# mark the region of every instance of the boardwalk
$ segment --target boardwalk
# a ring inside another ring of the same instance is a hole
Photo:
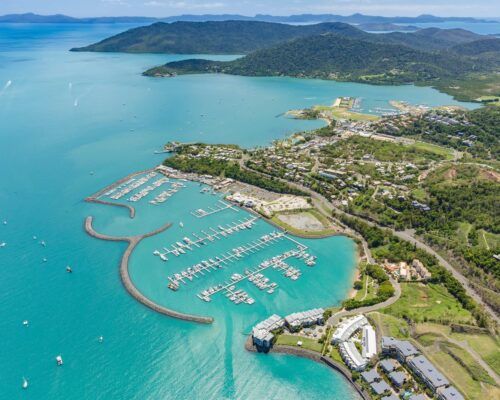
[[[178,319],[200,323],[209,324],[213,322],[213,318],[182,313],[165,307],[158,304],[149,299],[137,290],[130,278],[129,271],[129,258],[136,246],[145,238],[153,236],[162,232],[171,227],[171,223],[167,223],[156,230],[143,235],[128,237],[118,237],[106,235],[96,232],[92,226],[93,220],[93,216],[88,216],[85,221],[85,229],[87,233],[93,237],[103,240],[114,241],[124,241],[130,243],[122,256],[120,267],[120,276],[123,284],[131,296],[144,305],[157,312]]]

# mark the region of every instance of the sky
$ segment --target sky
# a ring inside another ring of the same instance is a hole
[[[496,0],[76,0],[0,0],[0,15],[4,14],[32,12],[40,14],[52,14],[59,13],[78,17],[93,16],[151,16],[160,17],[183,14],[217,14],[230,13],[246,15],[254,15],[258,13],[277,15],[285,15],[307,13],[328,13],[344,15],[349,15],[357,12],[370,15],[401,16],[414,16],[422,14],[431,14],[441,16],[500,17],[500,1]]]

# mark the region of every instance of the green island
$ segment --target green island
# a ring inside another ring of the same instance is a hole
[[[191,54],[235,54],[244,56],[231,61],[217,61],[202,59],[188,59],[150,68],[143,75],[154,77],[171,77],[181,74],[208,73],[220,73],[251,76],[288,76],[306,78],[315,78],[378,84],[410,84],[432,86],[461,100],[484,102],[495,102],[500,93],[500,39],[474,33],[461,29],[442,29],[436,28],[420,29],[409,32],[370,33],[349,24],[336,22],[302,25],[289,25],[271,22],[249,21],[212,21],[208,22],[182,22],[168,23],[158,22],[149,26],[134,28],[91,45],[72,49],[72,51]]]
[[[454,392],[468,399],[496,398],[500,393],[500,356],[498,332],[500,253],[498,202],[500,195],[500,174],[497,163],[500,108],[492,105],[471,111],[450,107],[427,109],[400,104],[405,112],[373,119],[352,118],[349,114],[325,116],[324,111],[334,107],[351,110],[354,99],[342,98],[326,109],[312,108],[295,117],[326,119],[329,125],[312,131],[298,133],[265,147],[243,149],[233,145],[179,144],[164,164],[179,171],[212,176],[232,183],[224,188],[227,199],[262,215],[270,222],[298,236],[318,237],[336,234],[350,235],[357,242],[360,255],[357,273],[350,296],[337,308],[318,309],[295,313],[285,317],[273,316],[255,326],[247,344],[249,350],[295,354],[314,359],[340,370],[364,398],[380,399],[389,396],[420,395],[424,398],[445,398],[443,393]],[[447,384],[439,388],[430,385],[414,363],[424,358]],[[383,341],[381,350],[368,350],[372,335]],[[412,346],[414,354],[401,358],[397,346]],[[341,334],[350,323],[356,328],[345,339]],[[395,364],[393,374],[384,369],[389,364]]]

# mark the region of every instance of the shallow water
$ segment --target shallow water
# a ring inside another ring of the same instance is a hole
[[[206,227],[243,217],[244,212],[227,211],[198,221],[188,212],[216,201],[215,197],[201,194],[194,183],[157,208],[141,200],[136,219],[130,221],[126,210],[84,203],[83,198],[133,171],[152,167],[163,159],[152,152],[169,140],[231,142],[244,146],[263,145],[290,132],[320,126],[321,122],[297,121],[279,116],[288,109],[329,102],[339,95],[361,96],[365,110],[386,106],[389,99],[431,104],[456,104],[447,96],[428,88],[375,86],[307,80],[218,76],[192,76],[159,80],[144,78],[139,73],[146,68],[181,56],[70,53],[66,49],[95,41],[125,28],[118,25],[0,25],[0,223],[0,241],[8,244],[0,250],[0,338],[3,348],[0,359],[0,398],[65,399],[282,398],[357,398],[341,376],[311,361],[285,356],[256,356],[243,351],[244,335],[254,323],[274,312],[281,313],[340,302],[349,289],[354,265],[354,243],[343,237],[304,242],[319,259],[316,268],[301,267],[304,275],[295,283],[270,272],[268,276],[280,281],[280,288],[274,295],[255,293],[256,304],[235,306],[220,296],[207,305],[194,296],[198,290],[226,279],[230,271],[215,273],[174,294],[166,288],[166,276],[197,258],[196,254],[163,263],[151,254],[154,248]],[[215,316],[214,325],[202,326],[167,318],[142,307],[125,292],[118,277],[118,264],[126,244],[99,241],[86,235],[81,227],[87,214],[96,216],[95,228],[105,233],[144,233],[173,220],[175,227],[140,244],[131,261],[131,276],[141,291],[158,301],[191,312]],[[261,221],[252,232],[244,232],[205,250],[212,255],[274,229]],[[236,271],[284,249],[281,244],[234,267]],[[31,382],[28,391],[20,389],[23,375]],[[57,369],[54,357],[61,353],[65,365]],[[73,266],[73,275],[64,272],[67,264]],[[181,220],[186,224],[182,232],[177,223]],[[29,328],[22,325],[24,319],[29,320]],[[101,334],[105,338],[102,344],[97,339]]]

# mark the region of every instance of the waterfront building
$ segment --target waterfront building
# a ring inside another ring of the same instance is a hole
[[[434,366],[425,356],[421,355],[412,358],[408,361],[408,365],[416,375],[418,375],[433,392],[436,392],[437,389],[444,386],[449,385],[449,382]]]
[[[363,326],[362,331],[362,356],[369,359],[373,357],[377,354],[377,346],[375,330],[370,324]]]
[[[391,395],[385,396],[380,399],[382,400],[399,400],[399,399],[396,395],[392,394]]]
[[[256,346],[259,351],[267,351],[271,348],[273,343],[274,335],[272,331],[282,328],[284,325],[284,319],[276,314],[270,315],[270,317],[254,326],[252,330],[252,343]]]
[[[272,343],[274,336],[272,333],[264,329],[253,329],[252,332],[252,340],[254,345],[259,349],[264,351],[268,350],[272,347]]]
[[[407,361],[411,357],[421,354],[409,341],[402,341],[391,337],[384,336],[382,339],[382,353],[388,354],[395,355],[399,361],[403,363]]]
[[[366,371],[361,373],[362,378],[368,383],[371,383],[375,381],[380,381],[381,379],[381,377],[374,367],[373,369]]]
[[[320,308],[316,308],[308,311],[293,313],[285,317],[284,321],[287,327],[292,331],[296,331],[303,327],[315,325],[322,325],[324,322],[324,309]]]
[[[392,359],[385,359],[381,361],[380,361],[379,365],[380,365],[382,369],[385,373],[389,373],[395,370],[397,366],[396,363],[396,361]]]
[[[342,321],[337,328],[332,337],[332,344],[336,344],[347,340],[358,330],[362,328],[363,326],[368,325],[368,321],[365,316],[360,314]]]
[[[397,371],[392,371],[388,376],[391,382],[397,387],[401,387],[406,381],[406,376],[403,372]]]
[[[355,345],[353,341],[344,341],[339,344],[339,351],[342,358],[346,364],[349,368],[357,371],[361,371],[365,368],[367,364],[367,360],[362,357]]]
[[[383,394],[386,392],[391,391],[391,389],[389,385],[383,380],[382,380],[378,382],[374,382],[370,384],[371,389],[378,395],[382,395]]]
[[[458,391],[454,386],[449,386],[446,388],[442,388],[438,390],[438,399],[441,400],[464,400],[464,398]]]
[[[275,330],[280,328],[284,326],[284,319],[278,315],[277,314],[273,314],[268,318],[255,325],[254,329],[263,329],[269,331]]]

